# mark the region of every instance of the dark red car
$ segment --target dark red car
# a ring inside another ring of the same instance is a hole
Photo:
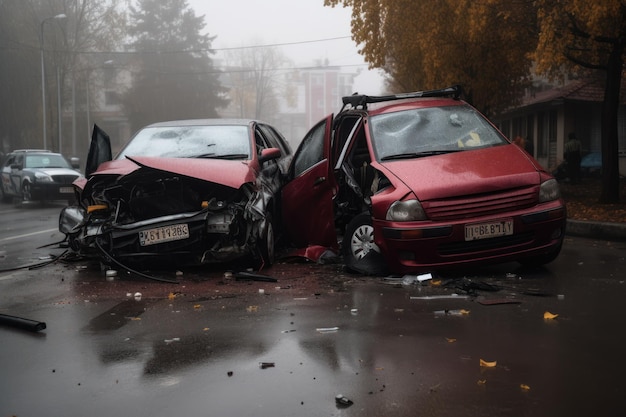
[[[290,181],[282,190],[285,231],[301,254],[314,259],[328,249],[342,252],[347,266],[353,270],[366,273],[394,272],[405,273],[472,265],[518,261],[524,264],[545,264],[556,258],[560,252],[565,232],[566,210],[556,180],[525,151],[513,144],[474,108],[462,100],[459,86],[445,89],[381,97],[356,95],[343,98],[344,107],[335,117],[329,116],[310,130],[294,155],[289,174]]]
[[[62,210],[58,228],[67,236],[70,248],[81,255],[96,255],[106,263],[115,263],[122,266],[149,268],[158,265],[194,265],[230,261],[241,258],[251,260],[255,267],[270,266],[274,259],[275,231],[280,224],[280,193],[291,157],[291,149],[281,134],[273,126],[254,120],[205,119],[164,122],[146,126],[136,133],[122,150],[112,159],[109,137],[96,126],[87,162],[86,178],[74,183],[78,204]]]

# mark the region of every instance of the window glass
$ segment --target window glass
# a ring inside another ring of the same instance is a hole
[[[49,154],[45,154],[33,155],[27,154],[25,160],[24,168],[72,168],[69,164],[61,155]]]
[[[178,157],[237,157],[241,159],[251,159],[251,145],[247,126],[237,125],[217,125],[215,126],[183,126],[149,127],[140,131],[120,153],[116,159],[120,159],[129,156]]]
[[[302,142],[299,150],[295,157],[294,164],[294,177],[298,176],[319,162],[323,160],[323,154],[324,136],[326,128],[326,121],[323,121],[310,130]]]
[[[414,109],[378,115],[371,117],[371,127],[372,141],[378,160],[389,158],[400,155],[412,155],[416,156],[427,155],[434,152],[449,152],[482,147],[488,147],[508,143],[490,123],[474,109],[468,106],[450,106]]]

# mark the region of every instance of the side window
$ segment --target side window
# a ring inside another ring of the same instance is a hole
[[[294,158],[293,169],[294,169],[293,176],[294,178],[300,175],[307,170],[312,167],[323,159],[324,136],[326,128],[326,121],[322,121],[309,131],[309,132],[304,138],[297,153]]]
[[[270,144],[268,147],[268,144],[263,134],[259,128],[257,127],[255,130],[255,136],[256,148],[257,154],[261,155],[260,154],[262,150],[267,148],[271,146]]]
[[[291,154],[291,149],[282,135],[277,131],[271,127],[266,125],[259,125],[259,127],[264,134],[269,143],[269,146],[279,148],[282,156],[287,156]]]

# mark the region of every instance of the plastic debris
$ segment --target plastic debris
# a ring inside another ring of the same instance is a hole
[[[250,272],[239,272],[234,275],[236,280],[241,281],[241,280],[248,281],[252,281],[273,282],[278,282],[278,280],[274,278],[270,277],[266,275],[258,274]]]
[[[485,367],[490,368],[496,367],[497,363],[497,361],[486,361],[482,359],[479,359],[479,364],[481,367]]]
[[[358,313],[358,309],[354,308],[352,309],[351,310],[351,314],[353,315],[357,315]]]
[[[555,319],[559,316],[558,314],[554,314],[548,311],[546,311],[545,313],[544,311],[544,316],[543,316],[545,320],[551,320]]]
[[[318,328],[315,330],[321,333],[335,332],[339,330],[339,327],[330,327],[326,328]]]
[[[338,406],[347,407],[351,406],[353,403],[353,401],[341,394],[337,394],[335,398],[335,401]]]
[[[402,278],[402,284],[405,285],[410,285],[423,282],[424,281],[432,279],[432,274],[428,273],[427,274],[415,275],[404,275]]]
[[[134,295],[134,299],[137,301],[140,301],[142,297],[142,294],[140,292],[136,292]]]
[[[42,322],[14,316],[4,314],[0,314],[0,324],[6,325],[31,331],[36,332],[46,329],[46,323]]]
[[[470,297],[466,295],[460,295],[455,293],[453,294],[443,295],[421,296],[411,296],[410,299],[413,300],[430,300],[449,299],[467,299]]]
[[[446,309],[444,310],[440,310],[434,311],[435,316],[436,315],[444,315],[459,316],[468,315],[470,314],[470,310],[460,309],[454,309],[452,310]]]
[[[260,362],[259,365],[261,369],[267,369],[265,368],[275,367],[275,363],[273,362]]]

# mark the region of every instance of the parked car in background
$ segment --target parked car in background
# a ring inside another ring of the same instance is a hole
[[[72,165],[63,155],[45,150],[31,149],[20,149],[7,154],[2,165],[0,190],[3,202],[9,202],[15,198],[19,198],[23,201],[40,201],[63,200],[73,203],[74,193],[72,183],[81,177],[78,167],[78,161],[74,160]]]
[[[152,124],[139,130],[112,161],[110,141],[106,133],[95,127],[87,162],[86,177],[75,183],[78,205],[65,208],[60,215],[59,230],[68,236],[70,248],[81,254],[99,256],[105,263],[111,261],[132,268],[144,268],[166,263],[170,265],[196,265],[227,261],[247,257],[258,268],[271,265],[274,260],[275,231],[280,225],[280,193],[291,156],[291,149],[279,131],[267,124],[253,120],[208,119],[175,121]]]
[[[514,261],[526,264],[545,264],[556,258],[560,252],[565,232],[566,211],[556,180],[526,152],[509,141],[479,112],[461,99],[460,86],[445,89],[380,97],[357,95],[343,97],[344,108],[335,116],[329,115],[308,132],[294,155],[282,197],[285,233],[299,250],[294,253],[314,259],[328,249],[341,252],[348,269],[364,273],[403,273]]]

